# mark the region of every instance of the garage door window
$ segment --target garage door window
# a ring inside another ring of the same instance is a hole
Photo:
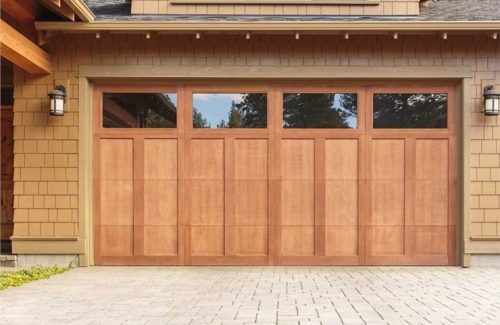
[[[267,128],[267,93],[195,93],[193,96],[193,128],[216,128],[220,129],[231,128]]]
[[[285,93],[283,96],[283,128],[357,128],[358,109],[357,104],[357,94],[316,93]]]
[[[374,94],[373,119],[373,124],[374,128],[447,128],[448,94],[430,93],[426,94],[422,93],[406,94],[392,94],[386,93],[384,94]]]
[[[104,128],[176,128],[177,120],[177,95],[174,93],[103,93],[103,119],[102,123]]]

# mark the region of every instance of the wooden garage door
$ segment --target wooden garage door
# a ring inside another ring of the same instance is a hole
[[[96,89],[94,115],[94,240],[96,264],[175,264],[228,265],[249,264],[350,265],[411,264],[444,265],[455,263],[455,197],[456,191],[454,91],[452,87],[415,87],[247,86],[200,86],[165,87],[101,87]]]

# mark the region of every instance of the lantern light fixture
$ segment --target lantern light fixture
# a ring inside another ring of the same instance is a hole
[[[484,91],[483,95],[484,99],[484,114],[488,116],[496,116],[500,114],[500,106],[499,108],[500,100],[500,93],[497,93],[492,85],[487,85],[489,86],[484,87]]]
[[[58,85],[50,92],[48,94],[50,102],[50,115],[59,116],[63,116],[64,114],[64,106],[66,99],[66,89],[63,85]]]

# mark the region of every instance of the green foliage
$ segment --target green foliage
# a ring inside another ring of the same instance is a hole
[[[67,271],[70,268],[62,268],[58,266],[50,267],[45,267],[38,266],[30,268],[17,271],[9,272],[4,272],[0,273],[0,291],[9,287],[17,287],[29,282],[48,278],[54,275]]]
[[[206,118],[203,117],[202,113],[198,111],[194,106],[193,108],[193,128],[210,128],[210,124],[207,122]]]
[[[230,110],[228,113],[227,123],[223,118],[216,126],[218,128],[265,128],[267,125],[267,95],[258,93],[255,94],[252,93],[244,95],[242,101],[236,102],[232,101]]]
[[[267,94],[263,93],[249,93],[244,95],[242,101],[238,102],[233,101],[230,113],[229,114],[229,126],[232,128],[265,128],[267,125]]]
[[[226,123],[224,119],[223,119],[215,126],[218,128],[227,128],[229,127],[227,123]]]
[[[448,98],[447,94],[374,94],[374,128],[447,128],[447,106]]]
[[[290,94],[285,94],[283,104],[284,109],[283,113],[284,123],[284,127],[289,128],[350,128],[348,121],[350,117],[357,117],[357,98],[355,94],[344,94],[322,93],[315,94],[305,93],[294,93]]]

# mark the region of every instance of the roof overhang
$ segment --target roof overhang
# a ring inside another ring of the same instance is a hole
[[[40,0],[41,4],[48,9],[58,15],[64,19],[68,19],[71,21],[75,21],[75,17],[79,18],[84,22],[91,22],[95,20],[95,15],[85,3],[83,0]]]
[[[392,32],[418,32],[447,31],[465,32],[478,31],[495,31],[500,30],[500,21],[455,21],[451,22],[435,21],[365,21],[361,22],[355,21],[266,21],[262,20],[248,21],[196,21],[175,20],[171,21],[96,21],[88,23],[82,22],[35,22],[37,30],[42,31],[85,32],[111,31],[134,32],[196,32],[200,31],[215,32],[331,32]]]
[[[86,4],[83,0],[64,0],[64,1],[74,12],[82,21],[87,22],[91,22],[95,20],[95,16],[94,14]]]

